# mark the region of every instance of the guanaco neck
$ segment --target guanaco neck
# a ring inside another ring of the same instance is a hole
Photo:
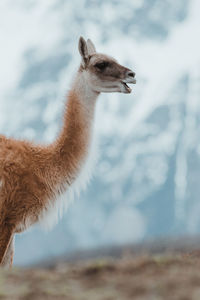
[[[76,76],[68,95],[64,115],[64,122],[60,133],[54,145],[54,161],[57,172],[57,176],[59,179],[59,183],[64,184],[66,183],[70,185],[76,178],[77,175],[85,161],[89,150],[92,134],[93,120],[94,118],[96,101],[99,94],[89,87],[87,81],[86,72],[79,70]]]

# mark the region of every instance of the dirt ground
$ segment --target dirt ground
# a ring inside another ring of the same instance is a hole
[[[180,254],[173,254],[167,253],[163,254],[137,255],[127,254],[120,258],[116,259],[103,259],[83,261],[72,263],[61,262],[52,267],[44,268],[39,267],[30,269],[15,268],[11,271],[0,270],[0,299],[7,299],[11,300],[24,299],[22,300],[45,299],[92,300],[124,300],[128,299],[137,300],[158,300],[162,299],[177,300],[200,300],[200,251],[194,251],[190,253]]]

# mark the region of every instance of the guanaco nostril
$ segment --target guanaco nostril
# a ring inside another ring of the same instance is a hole
[[[127,73],[128,76],[134,78],[135,77],[135,73],[131,71]]]

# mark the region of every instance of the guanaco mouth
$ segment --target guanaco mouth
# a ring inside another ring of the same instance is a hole
[[[122,81],[121,83],[122,83],[125,88],[125,90],[128,92],[126,93],[131,93],[132,89],[128,86],[126,82]],[[131,84],[136,84],[136,80],[134,78],[131,83],[130,81]]]

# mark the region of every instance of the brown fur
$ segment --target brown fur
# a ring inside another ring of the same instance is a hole
[[[61,133],[55,142],[48,146],[37,146],[29,142],[11,139],[1,136],[0,141],[0,179],[2,184],[0,190],[0,264],[2,263],[7,249],[11,239],[14,233],[23,231],[30,224],[37,222],[41,211],[46,209],[47,201],[62,190],[62,185],[69,184],[73,182],[80,167],[80,163],[86,157],[90,134],[90,130],[88,130],[88,113],[81,104],[75,92],[71,91],[69,94],[64,120],[64,124]]]

